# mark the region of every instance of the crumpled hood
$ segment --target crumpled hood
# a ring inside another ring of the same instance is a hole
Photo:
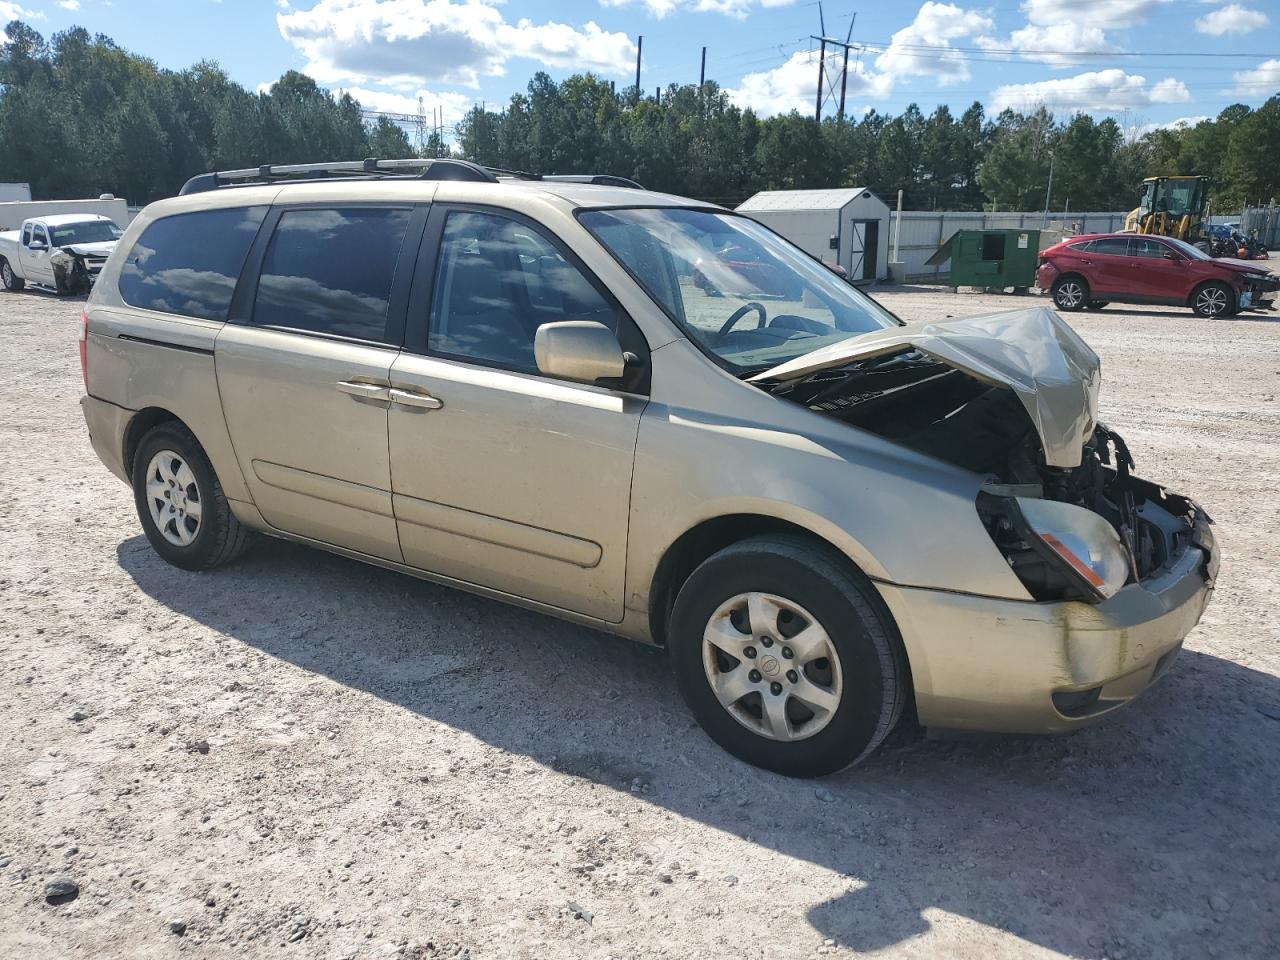
[[[1078,467],[1081,463],[1083,446],[1095,429],[1100,379],[1100,363],[1096,354],[1056,312],[1046,306],[974,318],[909,324],[858,335],[779,365],[753,377],[752,381],[794,379],[824,369],[913,347],[986,383],[1011,388],[1020,399],[1040,437],[1047,465],[1062,468]]]
[[[65,245],[60,248],[82,256],[103,257],[109,256],[118,241],[113,240]]]

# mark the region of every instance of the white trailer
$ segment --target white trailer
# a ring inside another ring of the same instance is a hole
[[[0,202],[25,201],[31,201],[31,196],[30,185],[26,183],[12,182],[0,182]]]
[[[33,201],[29,199],[0,202],[0,232],[18,230],[26,220],[51,216],[60,216],[69,214],[105,216],[114,221],[122,230],[127,227],[132,218],[126,200],[116,198],[108,193],[96,199]]]
[[[890,208],[866,187],[850,187],[836,189],[763,191],[746,200],[737,210],[775,231],[822,262],[839,264],[853,283],[882,279],[888,275]]]

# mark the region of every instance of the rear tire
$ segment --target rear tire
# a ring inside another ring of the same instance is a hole
[[[1191,304],[1194,314],[1207,319],[1217,319],[1232,316],[1235,312],[1235,293],[1224,283],[1212,281],[1200,286],[1192,293]]]
[[[188,570],[207,570],[229,563],[243,553],[248,544],[249,531],[233,514],[210,462],[194,435],[182,423],[171,421],[159,424],[144,435],[134,455],[132,475],[136,509],[145,533],[156,552],[170,564]]]
[[[1074,312],[1083,309],[1089,301],[1089,285],[1082,277],[1075,275],[1068,275],[1057,279],[1051,289],[1052,297],[1056,307],[1061,311]]]
[[[832,773],[863,760],[886,738],[901,716],[909,687],[907,666],[896,627],[873,586],[838,553],[800,537],[781,535],[748,539],[718,552],[698,567],[679,591],[671,616],[668,647],[678,687],[689,708],[708,735],[730,753],[747,762],[791,777],[814,777]]]
[[[16,276],[12,267],[5,258],[0,257],[0,283],[6,291],[13,292],[21,292],[25,286],[25,280]]]

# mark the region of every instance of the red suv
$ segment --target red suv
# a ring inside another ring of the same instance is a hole
[[[1202,317],[1226,317],[1248,307],[1270,309],[1275,290],[1280,289],[1280,278],[1256,263],[1224,258],[1216,260],[1190,244],[1172,238],[1125,234],[1077,236],[1048,248],[1040,254],[1036,285],[1051,293],[1058,310],[1100,309],[1112,301],[1141,304],[1187,305]]]

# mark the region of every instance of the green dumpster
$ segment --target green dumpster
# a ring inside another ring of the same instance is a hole
[[[989,230],[957,230],[928,261],[927,265],[940,267],[950,259],[950,287],[967,286],[994,289],[1013,288],[1020,293],[1034,284],[1039,250],[1039,230],[993,229]]]

